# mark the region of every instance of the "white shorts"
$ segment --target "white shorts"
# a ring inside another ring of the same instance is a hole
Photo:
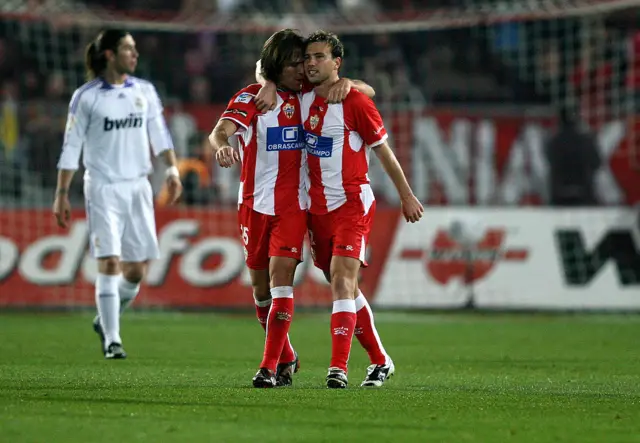
[[[145,177],[138,180],[114,183],[103,183],[90,180],[85,182],[84,189],[91,252],[94,258],[99,258],[115,256],[126,262],[140,262],[159,257],[159,251],[154,214],[152,189],[149,180]]]

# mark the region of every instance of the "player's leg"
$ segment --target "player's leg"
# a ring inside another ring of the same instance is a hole
[[[292,384],[292,375],[297,371],[299,364],[298,358],[290,342],[288,334],[294,312],[293,286],[295,270],[302,257],[302,250],[304,238],[306,231],[306,212],[299,211],[290,214],[272,217],[271,222],[269,239],[270,273],[270,290],[272,298],[272,306],[268,317],[267,338],[265,343],[264,356],[260,367],[276,371],[276,378],[279,386],[287,386]]]
[[[269,224],[269,216],[257,212],[245,205],[241,204],[238,213],[239,231],[245,254],[245,262],[249,270],[258,320],[267,333],[267,325],[270,308],[272,303],[269,284],[268,228]],[[260,369],[253,379],[253,386],[258,387],[276,387],[275,371],[271,372],[267,370]]]
[[[358,287],[354,293],[357,318],[354,335],[368,354],[371,362],[373,366],[379,365],[383,365],[387,362],[389,358],[383,346],[382,342],[375,326],[373,312],[366,298]],[[327,282],[331,283],[331,276],[329,272],[324,273]]]
[[[121,277],[119,281],[120,307],[120,313],[122,314],[124,310],[133,304],[140,290],[140,285],[146,274],[148,267],[148,260],[139,262],[121,261]]]
[[[358,287],[354,295],[355,300],[357,321],[356,322],[355,336],[366,351],[370,359],[371,363],[367,370],[367,376],[360,386],[371,386],[380,387],[386,379],[394,374],[395,370],[393,362],[386,352],[383,345],[375,325],[373,312],[367,300]],[[366,259],[366,250],[375,212],[375,201],[366,213],[357,224],[363,239],[361,243],[362,247],[359,252],[359,258],[363,267],[368,266]]]
[[[395,367],[393,361],[386,352],[375,325],[373,312],[367,300],[360,289],[356,289],[356,296],[355,300],[357,317],[355,333],[354,334],[369,356],[371,364],[367,369],[367,374],[360,386],[369,387],[380,387],[390,377],[395,374]]]
[[[367,374],[360,386],[373,386],[378,387],[382,385],[386,379],[392,376],[395,372],[395,367],[392,360],[388,355],[385,350],[375,325],[373,312],[366,298],[358,287],[355,294],[356,322],[354,335],[370,357],[371,364],[367,369]],[[329,272],[325,272],[325,277],[330,284],[331,276]]]
[[[98,275],[96,281],[96,303],[98,312],[97,321],[94,319],[94,330],[100,336],[102,349],[106,359],[119,359],[126,358],[126,354],[122,348],[122,340],[120,336],[120,328],[119,307],[120,303],[118,285],[120,269],[118,256],[98,257]]]
[[[269,287],[269,272],[268,245],[265,244],[266,241],[265,232],[268,226],[267,216],[257,213],[245,205],[240,205],[238,212],[238,222],[240,237],[242,242],[245,255],[245,262],[248,267],[253,291],[253,296],[256,309],[256,314],[258,321],[265,331],[269,312],[271,304],[271,297]]]
[[[121,313],[134,302],[140,290],[140,285],[147,272],[149,261],[159,257],[159,248],[156,230],[153,200],[153,194],[150,182],[146,178],[134,183],[122,185],[131,195],[131,207],[126,219],[122,240],[122,255],[121,264],[122,274],[119,283],[120,296],[121,300],[120,307]]]
[[[95,290],[96,303],[98,314],[93,323],[94,330],[100,337],[102,352],[106,358],[123,358],[127,355],[120,351],[122,341],[120,337],[119,307],[120,303],[118,285],[120,271],[121,237],[124,226],[120,212],[119,201],[114,194],[113,185],[89,184],[85,184],[86,208],[89,231],[91,253],[98,260],[98,275],[96,279]]]
[[[149,261],[159,257],[159,249],[156,231],[153,202],[153,196],[150,183],[145,178],[137,181],[118,184],[118,189],[124,199],[128,204],[128,209],[124,221],[124,228],[121,239],[122,245],[121,261],[120,265],[121,271],[118,283],[118,288],[120,296],[119,315],[134,302],[140,290],[140,285],[146,274]]]
[[[327,378],[327,388],[347,388],[347,378],[348,362],[357,318],[354,295],[357,285],[357,279],[360,266],[359,260],[352,257],[334,255],[331,261],[330,270],[331,286],[333,298],[333,306],[331,318],[332,350],[331,361]]]

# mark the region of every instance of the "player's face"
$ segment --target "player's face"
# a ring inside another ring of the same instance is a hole
[[[293,58],[284,68],[280,77],[280,86],[291,91],[295,91],[297,92],[301,90],[304,79],[304,68],[302,54],[301,52],[294,54]]]
[[[333,75],[337,75],[338,70],[341,62],[340,58],[333,58],[331,54],[331,47],[326,42],[315,42],[307,45],[305,56],[305,70],[308,80],[313,84],[320,84],[330,79]]]
[[[139,55],[137,51],[135,41],[131,35],[127,35],[120,40],[117,53],[113,56],[113,66],[116,71],[121,74],[133,74],[136,68]]]

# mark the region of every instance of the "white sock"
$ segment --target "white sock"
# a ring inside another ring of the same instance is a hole
[[[128,307],[132,304],[139,292],[140,288],[140,284],[130,282],[121,275],[120,277],[118,289],[119,289],[120,303],[120,314]]]
[[[118,288],[118,283],[121,276],[113,275],[98,274],[95,290],[96,303],[101,324],[105,337],[105,347],[114,342],[122,343],[119,333],[119,314],[120,302]]]

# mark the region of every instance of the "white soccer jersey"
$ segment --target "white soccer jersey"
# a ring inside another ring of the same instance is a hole
[[[152,170],[150,143],[155,156],[169,149],[173,149],[173,143],[163,115],[163,108],[155,88],[150,82],[134,77],[128,77],[123,85],[112,85],[100,78],[90,81],[76,90],[71,99],[62,152],[58,165],[58,169],[71,170],[78,169],[80,153],[84,150],[83,162],[86,169],[85,179],[97,180],[112,183],[131,180],[148,175]]]

